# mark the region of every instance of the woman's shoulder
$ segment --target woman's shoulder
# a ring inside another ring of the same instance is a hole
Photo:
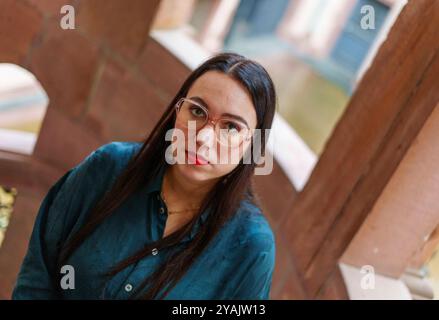
[[[98,148],[95,150],[102,152],[110,154],[117,155],[129,153],[136,151],[142,146],[142,142],[126,141],[112,141],[102,145]]]
[[[249,272],[254,276],[259,278],[271,275],[275,265],[276,247],[274,233],[269,222],[264,213],[259,206],[252,202],[247,200],[243,200],[231,224],[224,241],[224,245],[227,251],[226,260],[231,261],[231,265],[237,268],[243,268]]]
[[[122,164],[130,160],[134,155],[141,147],[142,143],[138,142],[122,141],[112,141],[105,144],[94,150],[92,154],[93,154],[97,157],[107,161],[113,164]]]
[[[79,163],[68,171],[68,176],[64,185],[68,186],[75,185],[75,188],[79,188],[86,190],[92,188],[96,190],[100,189],[101,187],[106,189],[110,184],[114,182],[118,175],[121,173],[135,153],[141,147],[141,143],[135,142],[113,141],[102,145],[90,153]]]
[[[119,141],[112,141],[102,145],[86,156],[82,162],[78,164],[75,168],[87,167],[89,169],[97,169],[101,175],[111,175],[118,174],[127,165],[130,160],[140,148],[143,145],[139,142]]]
[[[237,218],[239,225],[239,242],[242,244],[251,244],[253,249],[264,250],[270,250],[274,249],[275,243],[275,238],[273,230],[270,223],[262,209],[252,201],[246,199],[242,201],[237,213]]]
[[[47,207],[47,214],[53,216],[51,230],[55,230],[58,222],[58,227],[66,232],[70,232],[76,224],[81,225],[89,211],[112,185],[119,174],[131,158],[141,145],[141,143],[112,141],[112,142],[102,145],[90,153],[79,163],[64,174],[49,191],[46,197],[50,201],[51,205]]]

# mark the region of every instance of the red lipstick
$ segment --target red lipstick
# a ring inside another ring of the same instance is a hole
[[[192,159],[195,163],[195,165],[205,165],[209,163],[210,162],[206,159],[192,152],[190,152],[186,150],[187,160]]]

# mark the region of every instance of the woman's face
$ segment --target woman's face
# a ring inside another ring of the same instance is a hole
[[[175,127],[184,133],[184,146],[179,145],[180,150],[185,150],[184,163],[175,163],[176,168],[182,176],[194,182],[199,182],[211,180],[222,177],[230,172],[236,167],[251,144],[251,131],[256,128],[257,119],[255,109],[251,97],[240,83],[229,76],[217,71],[208,71],[198,78],[193,84],[186,97],[205,107],[208,112],[209,120],[202,128],[195,128],[191,135],[187,124],[183,126],[181,114],[177,116]],[[216,121],[221,118],[228,121],[220,121],[216,128],[225,128],[235,130],[230,133],[237,133],[236,124],[244,124],[250,129],[248,139],[244,140],[237,146],[224,144],[224,139],[219,142],[217,131],[214,124],[210,120]],[[192,114],[198,116],[200,110],[192,108]],[[196,152],[198,159],[190,154],[189,149]],[[182,139],[177,140],[173,143],[181,144]],[[193,141],[190,148],[189,140]]]

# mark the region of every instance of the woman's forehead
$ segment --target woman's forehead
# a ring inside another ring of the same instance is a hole
[[[193,97],[198,97],[204,100],[208,105],[209,111],[215,114],[228,113],[235,114],[245,118],[254,128],[256,125],[256,114],[251,97],[245,88],[240,83],[229,76],[220,72],[214,71],[209,71],[198,78],[191,87],[187,95],[188,98]]]

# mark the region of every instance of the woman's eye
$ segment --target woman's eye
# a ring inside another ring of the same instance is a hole
[[[193,115],[197,117],[203,117],[204,115],[204,111],[200,108],[195,106],[194,105],[191,109],[192,116]]]
[[[228,122],[226,126],[226,128],[228,131],[228,133],[234,134],[239,133],[240,129],[240,127],[234,123],[232,122]]]

